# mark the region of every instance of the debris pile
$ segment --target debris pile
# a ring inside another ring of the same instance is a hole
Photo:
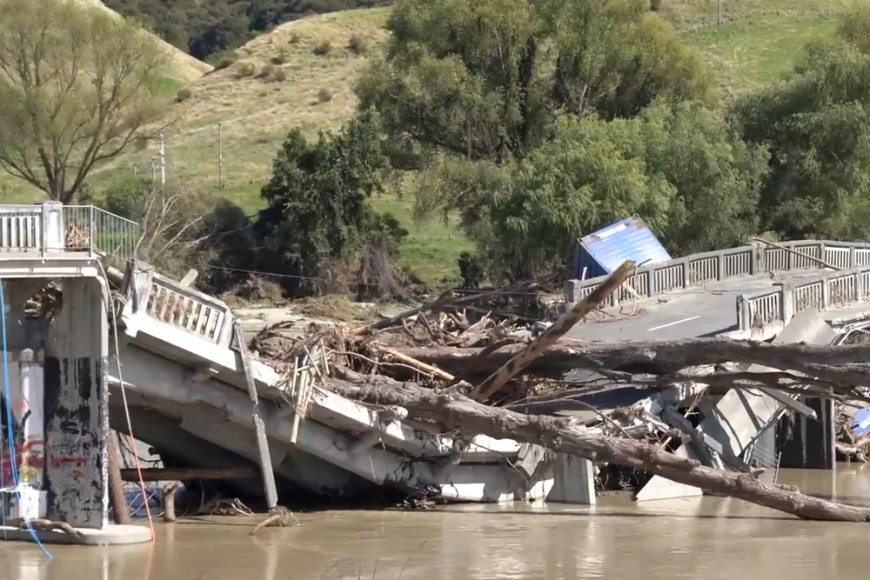
[[[517,316],[495,314],[487,309],[470,319],[471,307],[480,296],[443,296],[434,302],[359,328],[310,328],[305,338],[291,338],[279,324],[265,329],[251,341],[251,351],[283,373],[298,405],[298,373],[314,356],[323,360],[313,378],[315,386],[370,405],[399,408],[419,428],[468,438],[481,434],[540,445],[553,451],[588,458],[599,466],[621,466],[721,494],[730,495],[810,519],[870,521],[870,511],[806,496],[793,488],[759,480],[764,468],[710,447],[696,428],[700,400],[734,390],[757,396],[774,393],[780,402],[801,395],[870,402],[862,387],[870,383],[870,365],[855,363],[869,359],[870,345],[832,347],[801,344],[774,344],[708,339],[662,342],[589,345],[563,337],[569,329],[593,311],[628,277],[632,266],[629,261],[581,302],[574,305],[552,324],[521,322]],[[605,397],[628,390],[636,394],[629,404],[593,405],[589,397]],[[672,453],[683,444],[707,451],[682,456]],[[749,365],[763,365],[764,371],[748,372]]]

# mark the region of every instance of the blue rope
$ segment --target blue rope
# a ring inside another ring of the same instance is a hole
[[[8,364],[7,335],[7,327],[5,313],[6,304],[2,279],[0,279],[0,344],[0,350],[3,354],[3,379],[4,387],[7,435],[10,463],[10,469],[18,497],[19,507],[21,503],[21,496],[17,469],[13,425],[13,416],[11,404],[11,391]],[[34,541],[49,559],[53,559],[52,555],[42,543],[32,526],[31,521],[26,519],[25,524]]]

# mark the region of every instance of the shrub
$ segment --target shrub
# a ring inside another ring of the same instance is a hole
[[[288,76],[287,72],[282,68],[277,68],[273,74],[273,79],[277,82],[283,82],[287,80]]]
[[[318,92],[318,100],[321,104],[332,100],[333,96],[332,92],[329,89],[323,88]]]
[[[318,56],[324,56],[328,54],[332,51],[332,45],[330,41],[326,40],[319,44],[313,49],[313,53]]]
[[[215,70],[221,70],[229,67],[234,64],[238,60],[238,56],[234,53],[229,53],[223,55],[219,58],[214,66]]]
[[[358,35],[353,34],[350,39],[347,48],[354,53],[358,55],[364,54],[367,50],[367,43],[365,39]]]
[[[288,55],[286,51],[282,49],[277,55],[273,56],[270,60],[273,65],[282,65],[286,63],[288,59]]]
[[[652,11],[659,11],[661,8],[662,4],[662,0],[650,0],[650,4],[649,2],[651,12]]]
[[[293,45],[298,44],[301,40],[301,35],[297,32],[294,31],[290,36],[288,40],[288,44]]]
[[[192,94],[191,90],[184,88],[179,91],[176,96],[176,102],[179,103],[183,102],[191,98]]]
[[[274,75],[275,67],[272,65],[267,65],[262,68],[260,72],[256,77],[262,79],[267,79]]]
[[[238,77],[249,77],[255,75],[256,69],[254,63],[250,62],[243,62],[238,68]]]

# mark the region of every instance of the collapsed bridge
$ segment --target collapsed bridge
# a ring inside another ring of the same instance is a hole
[[[470,438],[445,436],[409,419],[401,406],[368,406],[316,386],[315,375],[330,372],[315,356],[291,379],[256,359],[247,366],[239,348],[240,332],[234,312],[223,302],[162,275],[135,257],[136,225],[91,206],[71,207],[48,203],[37,206],[0,206],[0,275],[3,279],[8,335],[5,350],[16,419],[32,418],[26,422],[23,480],[44,491],[38,515],[80,528],[104,531],[108,526],[108,430],[132,431],[136,438],[154,447],[168,463],[193,467],[232,467],[256,464],[261,452],[254,427],[248,377],[253,379],[271,463],[280,492],[350,500],[369,498],[385,489],[458,501],[543,500],[594,503],[593,466],[587,461],[570,455],[550,453],[538,445],[478,435]],[[668,328],[695,336],[727,332],[768,339],[804,310],[849,311],[870,295],[870,246],[815,241],[786,243],[787,249],[749,246],[639,267],[608,304],[614,310],[630,301],[647,307],[641,315],[608,323],[578,326],[573,335],[590,340],[600,336],[612,341],[643,336]],[[758,425],[759,408],[740,411],[727,392],[708,416],[720,426],[743,412],[737,444],[715,424],[703,430],[736,457],[745,454],[788,401],[773,397],[766,401],[765,420]],[[62,294],[50,319],[26,316],[26,302],[49,282],[60,282]],[[567,296],[569,303],[590,293],[602,280],[572,281]],[[243,492],[261,494],[262,481],[252,478],[234,481]],[[694,315],[703,325],[667,324]],[[71,226],[87,233],[84,239],[67,236]],[[820,261],[844,268],[833,272],[820,266]],[[120,290],[121,301],[113,300],[113,287]]]

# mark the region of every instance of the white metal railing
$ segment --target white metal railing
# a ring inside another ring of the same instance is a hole
[[[32,205],[0,205],[0,254],[36,254],[42,256],[73,253],[106,256],[122,261],[133,260],[139,229],[136,223],[93,206],[65,206],[56,201]]]
[[[62,209],[64,240],[63,247],[65,251],[85,251],[115,258],[122,261],[134,260],[139,228],[137,223],[91,205],[79,206],[66,205]]]

